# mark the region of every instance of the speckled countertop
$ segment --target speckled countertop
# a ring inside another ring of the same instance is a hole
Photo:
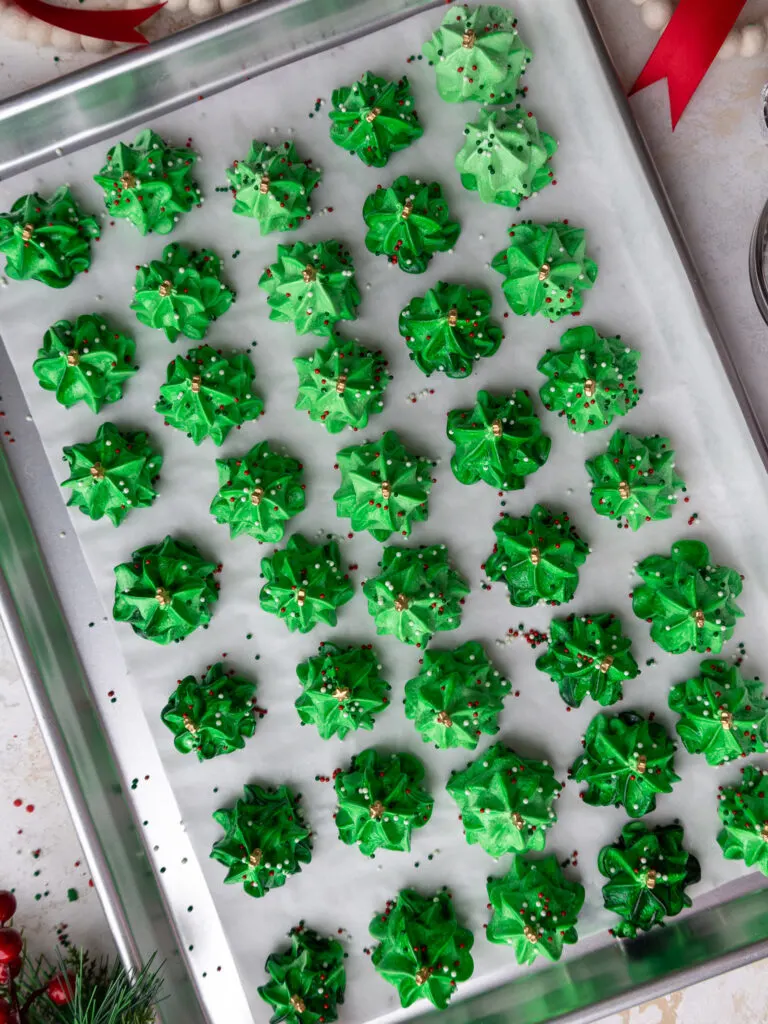
[[[768,54],[752,60],[716,64],[675,133],[671,133],[664,85],[655,86],[633,100],[633,108],[655,158],[703,278],[704,285],[764,424],[768,427],[768,331],[754,308],[747,273],[747,252],[751,230],[768,193],[768,149],[759,132],[759,99],[761,87],[768,79]],[[62,937],[95,950],[110,951],[111,943],[89,874],[4,634],[0,628],[0,821],[0,887],[15,887],[20,905],[19,919],[34,951],[52,950]],[[605,1024],[708,1024],[723,1021],[745,1024],[768,1024],[768,967],[764,961],[606,1019]],[[644,26],[631,0],[591,0],[615,61],[626,83],[635,78],[656,39]],[[53,50],[37,52],[27,45],[0,39],[0,96],[37,84],[81,65],[85,57],[53,59]],[[748,0],[746,18],[768,15],[768,0]]]

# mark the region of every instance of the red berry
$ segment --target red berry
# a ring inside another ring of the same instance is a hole
[[[9,891],[5,890],[0,890],[0,925],[5,925],[15,914],[17,907],[16,897]]]
[[[22,950],[22,939],[20,934],[16,930],[3,926],[0,930],[0,963],[6,962],[17,959]]]
[[[14,1024],[16,1017],[10,1004],[4,999],[0,998],[0,1024]]]
[[[20,957],[0,964],[0,986],[7,986],[11,980],[18,976],[22,967],[22,960]]]
[[[65,975],[56,975],[48,984],[47,989],[47,993],[52,1002],[58,1006],[64,1006],[69,1004],[74,997],[76,982],[76,976],[71,972]]]

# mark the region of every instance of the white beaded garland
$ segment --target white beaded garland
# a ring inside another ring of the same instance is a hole
[[[77,34],[67,30],[54,26],[51,30],[51,45],[58,50],[66,52],[73,52],[81,49],[81,37]]]
[[[721,60],[728,60],[739,56],[747,59],[755,57],[768,50],[768,16],[761,21],[735,26],[728,34],[717,56]],[[655,31],[661,32],[666,28],[674,12],[675,5],[672,0],[630,0],[634,5],[638,7],[644,24]]]
[[[0,26],[6,37],[16,40],[22,40],[26,38],[27,26],[31,19],[29,15],[19,9],[12,11],[1,11]]]
[[[746,58],[750,58],[759,55],[765,48],[768,35],[764,26],[760,23],[744,25],[741,29],[741,36],[739,52],[740,56]]]
[[[78,34],[49,25],[37,18],[30,16],[8,0],[0,0],[0,36],[20,41],[26,41],[37,47],[51,46],[62,52],[106,53],[121,44]],[[197,20],[203,20],[238,7],[247,0],[167,0],[164,12],[172,15],[187,12]],[[138,8],[149,6],[152,0],[122,0],[122,4],[115,3],[110,6],[110,10]],[[71,5],[77,10],[79,6]]]
[[[671,19],[673,12],[673,8],[671,0],[645,0],[641,8],[641,16],[646,26],[655,31],[662,31],[667,25]]]
[[[721,60],[728,60],[738,55],[740,47],[740,29],[734,28],[728,34],[717,56]]]

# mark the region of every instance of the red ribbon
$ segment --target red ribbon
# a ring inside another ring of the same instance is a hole
[[[631,95],[665,78],[668,82],[673,130],[687,106],[714,60],[747,0],[680,0],[675,13],[630,92]]]
[[[166,3],[161,2],[145,8],[121,10],[98,10],[94,11],[63,8],[48,3],[43,0],[15,0],[16,5],[32,16],[54,26],[85,36],[117,42],[147,44],[147,39],[137,30],[137,26],[161,9]]]

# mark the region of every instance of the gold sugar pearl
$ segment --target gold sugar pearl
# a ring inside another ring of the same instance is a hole
[[[307,264],[302,272],[302,277],[305,283],[310,283],[315,281],[317,277],[317,273],[313,266]]]
[[[383,803],[377,800],[369,806],[369,815],[371,819],[380,820],[385,810]]]
[[[453,726],[453,722],[447,711],[441,710],[436,717],[436,721],[441,725],[449,728]]]
[[[762,840],[768,842],[768,821],[764,822],[760,831],[760,835]]]
[[[199,393],[202,383],[202,379],[200,375],[194,375],[191,379],[191,389],[193,393]]]
[[[647,756],[644,754],[642,754],[637,757],[636,766],[636,770],[641,774],[645,774],[647,770]]]
[[[158,289],[158,294],[164,298],[170,296],[173,290],[173,286],[171,280],[165,279],[161,284]]]
[[[449,311],[447,319],[448,325],[452,328],[456,327],[458,318],[458,311],[456,307],[452,307]]]
[[[539,934],[534,928],[529,925],[526,925],[523,933],[526,940],[532,944],[538,943],[539,939]]]
[[[624,501],[630,497],[631,491],[629,485],[626,481],[621,481],[618,486],[619,495]]]
[[[474,47],[476,42],[476,32],[470,28],[465,31],[462,37],[462,47],[466,49],[470,49]]]
[[[68,352],[67,357],[67,361],[68,365],[73,367],[78,365],[80,361],[80,356],[78,352],[73,349]]]
[[[260,180],[259,191],[262,194],[267,194],[270,184],[270,178],[268,174],[264,174]]]
[[[398,612],[402,612],[408,609],[409,605],[408,599],[404,594],[400,593],[396,598],[394,602],[394,609]]]
[[[339,377],[336,383],[335,388],[337,394],[342,395],[344,394],[347,384],[348,372],[343,372]]]
[[[297,592],[296,597],[297,604],[301,607],[305,604],[306,596],[306,591],[304,588],[300,588]]]
[[[120,184],[123,189],[133,189],[136,185],[136,178],[131,172],[127,171],[120,177]]]
[[[155,594],[155,598],[158,604],[162,607],[168,607],[171,603],[171,594],[165,587],[157,587]]]
[[[407,220],[410,216],[413,210],[413,200],[409,198],[404,201],[401,217],[402,219]]]
[[[365,119],[368,123],[374,122],[377,117],[381,114],[381,109],[375,106],[366,114]]]
[[[28,242],[31,238],[34,232],[34,226],[30,223],[26,223],[23,228],[21,237],[24,242]]]
[[[249,856],[248,862],[251,867],[256,867],[260,866],[263,856],[262,850],[259,848],[255,848]]]
[[[194,736],[197,734],[197,727],[191,719],[189,715],[185,713],[182,716],[184,727],[188,732]]]
[[[614,657],[611,655],[607,655],[600,661],[599,669],[601,673],[607,673],[613,665],[614,661]]]
[[[658,872],[654,869],[652,869],[647,872],[645,880],[645,884],[648,889],[651,890],[655,889],[657,882]]]
[[[426,983],[433,972],[433,969],[429,967],[423,967],[416,973],[415,978],[416,984],[420,986]]]
[[[252,492],[250,498],[252,505],[257,506],[261,504],[264,494],[264,489],[260,487],[255,487]]]
[[[512,822],[515,827],[520,831],[524,830],[525,824],[523,817],[517,812],[513,812],[511,816]]]
[[[491,429],[494,436],[498,438],[502,436],[503,432],[503,425],[499,419],[495,419],[491,425]]]
[[[541,555],[540,551],[538,547],[533,547],[530,551],[529,557],[530,561],[534,565],[538,565],[541,560]]]
[[[729,710],[722,709],[719,716],[722,728],[726,731],[731,731],[734,723],[734,716]]]
[[[386,480],[381,483],[381,493],[383,499],[388,500],[391,496],[391,484]]]
[[[538,272],[538,278],[540,282],[542,282],[548,279],[551,273],[551,264],[544,262]]]
[[[304,1001],[300,995],[295,994],[290,997],[290,1004],[295,1011],[300,1014],[304,1013],[306,1010],[306,1006]]]
[[[705,624],[705,616],[703,610],[697,608],[691,612],[691,616],[694,620],[697,627],[699,628],[703,628]]]
[[[593,397],[596,391],[596,380],[589,378],[584,382],[583,390],[586,397],[591,398]]]
[[[90,467],[90,474],[94,480],[99,481],[103,480],[105,477],[105,472],[100,462],[96,462],[93,466]]]

